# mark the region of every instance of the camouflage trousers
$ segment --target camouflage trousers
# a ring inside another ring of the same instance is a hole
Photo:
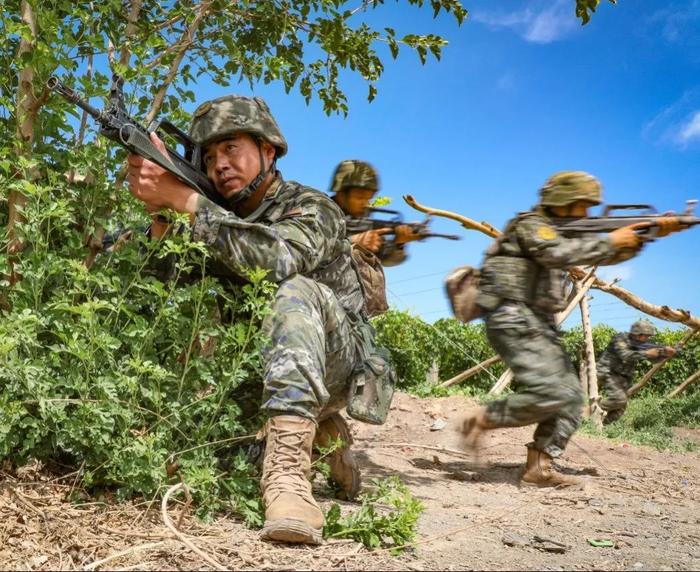
[[[358,352],[351,320],[330,288],[303,276],[296,275],[280,283],[270,314],[263,321],[263,330],[270,342],[263,352],[263,399],[261,410],[266,415],[295,414],[316,420],[344,407],[347,400],[351,376],[356,364]]]
[[[549,323],[548,317],[536,314],[524,304],[509,301],[487,315],[485,319],[487,336],[491,344],[514,374],[513,394],[487,405],[487,420],[492,427],[516,427],[537,423],[533,441],[527,446],[542,451],[555,458],[561,455],[569,440],[580,424],[583,393],[578,377],[571,362],[559,341],[555,327]]]
[[[598,371],[598,381],[605,396],[600,403],[601,408],[606,412],[604,423],[609,424],[619,419],[624,413],[626,409],[628,400],[627,392],[631,384],[631,380],[624,376],[600,367]]]

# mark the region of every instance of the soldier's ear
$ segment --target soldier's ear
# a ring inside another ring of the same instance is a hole
[[[275,159],[276,151],[275,147],[268,142],[263,140],[262,144],[262,148],[263,154],[266,160],[268,165],[272,163]]]

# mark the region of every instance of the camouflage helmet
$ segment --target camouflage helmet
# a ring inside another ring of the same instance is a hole
[[[263,139],[275,147],[278,158],[286,154],[288,148],[287,143],[283,136],[266,103],[262,98],[230,95],[205,102],[195,110],[189,135],[198,143],[203,146],[215,141],[223,139],[236,133],[246,133],[256,138]]]
[[[344,160],[336,168],[333,175],[331,185],[331,193],[336,193],[348,188],[362,188],[377,192],[379,187],[378,175],[375,169],[369,163],[357,160]]]
[[[656,333],[656,327],[648,320],[644,319],[640,319],[633,323],[630,329],[630,333],[633,335],[643,335],[654,336]]]
[[[565,206],[580,200],[584,200],[594,205],[600,204],[602,187],[600,183],[596,178],[589,174],[581,171],[564,171],[555,174],[547,180],[540,190],[540,205],[545,206]]]

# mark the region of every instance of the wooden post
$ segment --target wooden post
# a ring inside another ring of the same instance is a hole
[[[426,382],[431,385],[437,384],[439,380],[439,366],[438,361],[434,359],[431,364],[430,368],[426,373]]]
[[[691,384],[700,379],[700,369],[692,375],[671,392],[667,395],[667,399],[671,399],[671,398],[675,397],[687,389]]]
[[[584,351],[583,347],[579,353],[579,378],[583,392],[586,396],[588,393],[587,362],[586,364],[585,349]],[[584,407],[584,416],[587,417],[590,415],[590,408],[587,402]]]
[[[597,430],[602,430],[602,411],[598,403],[598,387],[594,345],[588,301],[588,297],[584,296],[580,302],[580,309],[584,334],[587,382],[587,402],[590,409],[590,419]]]
[[[576,286],[574,294],[566,308],[555,316],[555,322],[557,326],[564,322],[577,306],[594,283],[596,279],[594,275],[595,268],[588,273],[588,274],[579,285]],[[502,392],[509,384],[513,377],[512,372],[508,368],[489,391],[489,395],[496,395]]]
[[[643,376],[641,380],[631,387],[627,392],[628,397],[630,397],[636,393],[649,382],[654,375],[662,368],[664,364],[672,358],[670,357],[665,357],[662,361],[658,362]],[[682,348],[698,331],[693,329],[686,333],[686,334],[678,344],[678,348]]]
[[[502,360],[499,355],[495,355],[446,381],[439,385],[442,387],[448,387],[455,384],[463,382],[479,372],[484,371],[492,365]]]

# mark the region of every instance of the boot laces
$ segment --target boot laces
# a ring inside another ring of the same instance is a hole
[[[301,452],[309,435],[305,431],[289,430],[274,428],[276,445],[269,460],[270,466],[268,480],[268,491],[276,496],[284,492],[300,495],[308,495],[310,484],[304,470]]]

